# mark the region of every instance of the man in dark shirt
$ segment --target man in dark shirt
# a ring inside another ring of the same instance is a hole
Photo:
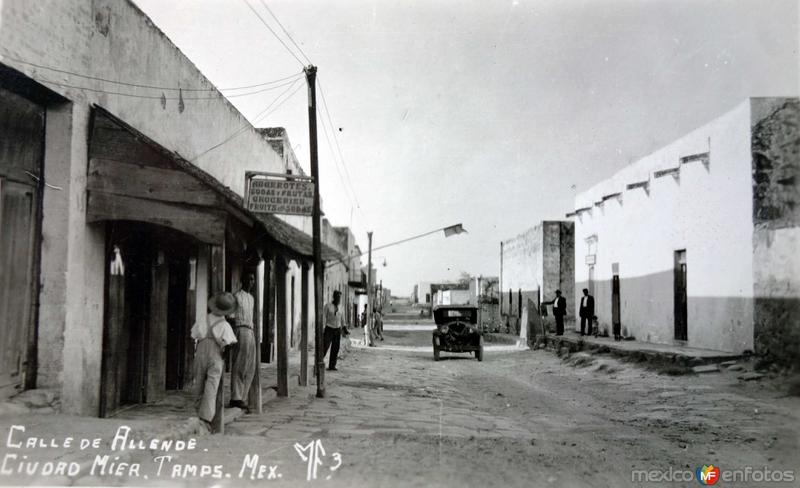
[[[592,319],[594,315],[594,297],[590,295],[588,289],[584,288],[579,311],[579,315],[581,320],[580,325],[580,332],[581,336],[586,335],[592,335]],[[588,330],[586,330],[588,324]]]
[[[566,314],[566,308],[567,306],[565,298],[561,296],[561,291],[556,289],[556,297],[554,300],[547,302],[542,302],[545,304],[553,304],[553,312],[556,323],[556,335],[561,336],[564,332],[564,317]]]

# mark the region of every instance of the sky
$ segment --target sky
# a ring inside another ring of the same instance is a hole
[[[469,233],[445,238],[442,232],[374,253],[379,277],[394,295],[410,295],[415,282],[457,279],[462,274],[498,276],[500,241],[514,237],[544,220],[561,219],[574,208],[574,196],[630,163],[711,120],[752,96],[798,96],[800,90],[799,0],[742,1],[620,0],[431,0],[427,1],[305,0],[133,0],[217,87],[240,86],[279,79],[299,72],[306,61],[263,5],[269,7],[309,60],[316,66],[336,139],[329,144],[322,129],[327,117],[319,118],[320,182],[325,215],[335,225],[351,226],[362,249],[367,250],[367,231],[374,231],[374,247],[460,222]],[[309,152],[306,90],[300,90],[257,126],[284,126],[302,166],[308,171]],[[249,120],[276,99],[276,91],[230,99]],[[248,6],[253,8],[296,55],[290,54]]]

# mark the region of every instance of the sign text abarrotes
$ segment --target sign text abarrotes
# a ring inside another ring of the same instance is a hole
[[[313,208],[314,185],[312,181],[264,179],[251,179],[250,183],[247,206],[249,210],[256,213],[286,214],[311,216]]]

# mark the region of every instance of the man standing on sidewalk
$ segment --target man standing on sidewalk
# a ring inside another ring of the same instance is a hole
[[[326,354],[330,348],[329,364],[328,371],[337,371],[336,365],[340,346],[340,341],[342,330],[344,326],[344,316],[340,306],[341,292],[337,290],[333,292],[332,302],[325,305],[324,310],[324,349]]]
[[[230,293],[222,293],[211,297],[208,301],[209,312],[205,321],[199,321],[194,324],[191,330],[191,337],[197,341],[195,354],[193,382],[197,402],[198,416],[211,432],[212,427],[211,423],[216,413],[216,400],[219,384],[224,371],[223,351],[225,347],[236,342],[236,338],[225,317],[234,313],[237,307],[236,298]]]
[[[242,279],[242,288],[235,295],[238,306],[234,316],[237,342],[233,350],[233,364],[231,372],[232,382],[232,388],[230,406],[241,408],[244,412],[248,410],[246,402],[254,376],[256,365],[256,346],[253,328],[254,306],[255,302],[251,292],[255,284],[255,274],[246,272]]]
[[[555,290],[556,296],[554,300],[547,302],[543,302],[543,304],[553,304],[553,312],[556,323],[556,335],[560,336],[564,334],[564,317],[566,314],[566,299],[561,296],[561,290]]]
[[[592,334],[592,321],[594,314],[594,297],[590,295],[588,289],[584,287],[579,310],[580,322],[580,332],[581,336]],[[589,329],[585,331],[587,324]]]

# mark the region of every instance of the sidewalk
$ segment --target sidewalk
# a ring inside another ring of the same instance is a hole
[[[565,347],[570,353],[584,350],[591,352],[610,353],[619,357],[625,357],[640,361],[683,364],[689,366],[722,362],[742,358],[741,354],[705,349],[694,348],[676,345],[657,344],[638,341],[615,341],[610,337],[581,336],[576,332],[569,330],[562,336],[549,335],[544,338],[545,347],[560,353]],[[541,344],[542,337],[538,336],[535,340]]]

